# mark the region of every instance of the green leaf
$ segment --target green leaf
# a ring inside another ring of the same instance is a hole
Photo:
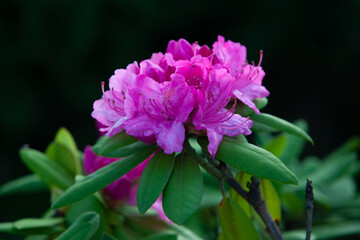
[[[175,233],[167,232],[161,233],[163,232],[159,233],[153,234],[147,237],[142,239],[143,240],[176,240],[178,239],[176,234]]]
[[[140,213],[144,214],[152,205],[158,198],[165,187],[168,181],[172,171],[174,165],[175,159],[175,154],[168,155],[163,152],[163,150],[159,150],[151,159],[146,166],[141,176],[138,187],[137,194],[137,205]]]
[[[193,156],[189,152],[195,153],[195,150],[189,151],[190,146],[186,146],[181,154],[178,155],[175,159],[175,165],[169,180],[163,194],[163,208],[166,215],[169,219],[178,224],[184,223],[190,215],[192,215],[198,208],[201,202],[203,191],[203,181],[201,172],[199,167]]]
[[[50,159],[44,154],[36,150],[28,148],[21,148],[20,151],[20,156],[25,164],[35,173],[40,176],[43,181],[48,184],[57,186],[62,189],[65,189],[70,186],[73,182],[73,178],[69,175],[65,169],[64,169],[58,164]]]
[[[254,114],[249,117],[255,122],[263,124],[284,132],[297,136],[304,139],[308,141],[314,145],[314,143],[311,137],[304,131],[300,128],[293,124],[287,121],[269,114],[263,113],[259,114]]]
[[[63,231],[63,227],[55,226],[60,224],[65,220],[62,218],[44,218],[42,219],[21,219],[15,222],[12,222],[0,223],[0,232],[4,232],[8,233],[26,235],[31,235],[50,234],[57,233]]]
[[[202,240],[202,238],[200,237],[192,231],[186,227],[182,225],[182,226],[174,224],[172,224],[168,227],[172,230],[177,233],[179,237],[178,239],[185,240]]]
[[[66,128],[63,127],[59,129],[55,137],[55,142],[59,143],[65,146],[72,152],[75,154],[76,154],[78,150],[77,149],[76,143],[75,143],[74,139],[70,133]]]
[[[112,163],[106,166],[87,176],[67,189],[53,204],[52,208],[58,208],[66,205],[80,200],[86,197],[103,188],[116,180],[137,166],[154,152],[156,146],[146,146],[143,150],[118,161]]]
[[[332,159],[326,161],[321,164],[321,168],[309,175],[308,178],[314,182],[312,183],[316,186],[326,185],[337,179],[338,179],[347,174],[352,170],[354,164],[356,164],[357,160],[357,154],[355,153],[350,153],[337,158],[330,158]]]
[[[38,219],[34,218],[26,218],[17,221],[13,223],[13,227],[17,230],[24,230],[36,228],[40,228],[51,227],[55,225],[57,225],[64,222],[64,219],[62,218],[42,218]]]
[[[109,234],[104,232],[101,237],[101,240],[119,240],[113,236]]]
[[[268,151],[275,155],[277,157],[279,157],[282,153],[286,146],[287,142],[287,140],[286,135],[282,134],[281,134],[273,138],[270,142],[266,144],[263,148]]]
[[[293,168],[296,161],[300,156],[305,146],[305,142],[304,139],[297,137],[293,135],[286,135],[287,141],[286,145],[281,154],[278,156],[284,163],[286,165],[291,169]],[[308,127],[306,121],[300,119],[300,120],[295,121],[294,124],[305,131],[307,131]]]
[[[270,213],[270,214],[275,222],[279,225],[281,220],[281,209],[280,200],[278,195],[274,187],[271,182],[271,181],[264,179],[260,179],[260,187],[262,198],[263,198]]]
[[[140,141],[139,141],[132,136],[128,135],[126,135],[125,131],[122,131],[122,132],[115,135],[111,137],[103,137],[92,147],[92,151],[98,155],[109,157],[123,157],[128,155],[136,151],[137,147],[141,147],[144,143]],[[136,144],[131,147],[128,146],[134,144],[134,143]]]
[[[251,144],[247,143],[240,142],[234,139],[224,137],[220,144],[217,152],[216,157],[221,160],[233,167],[243,171],[256,177],[268,179],[278,181],[284,183],[297,184],[297,179],[295,175],[276,157],[271,153],[263,149]],[[205,146],[207,140],[201,137],[200,141],[204,141],[200,145]]]
[[[360,221],[350,221],[348,222],[344,222],[333,224],[329,224],[322,226],[314,226],[312,232],[317,238],[315,239],[322,240],[342,237],[354,234],[360,234]]]
[[[99,224],[100,218],[98,214],[94,212],[85,212],[77,218],[75,222],[64,232],[59,236],[55,239],[60,240],[87,240],[91,238],[93,236],[97,229]]]
[[[1,186],[0,189],[0,196],[3,196],[13,194],[29,193],[43,191],[48,190],[47,185],[40,179],[38,175],[32,174],[31,174],[14,180],[6,183]]]
[[[123,147],[110,151],[102,152],[100,155],[102,156],[114,158],[119,158],[128,156],[134,153],[135,152],[137,152],[148,146],[147,144],[141,141],[138,141],[136,142]]]
[[[46,154],[49,158],[53,160],[67,170],[70,175],[74,176],[81,173],[78,155],[77,152],[72,152],[69,148],[62,144],[57,142],[53,142],[47,147],[46,152]]]
[[[360,148],[360,139],[359,135],[348,140],[334,151],[327,156],[326,156],[325,160],[329,160],[333,158],[337,158],[341,157],[346,154],[358,151]]]
[[[77,219],[78,216],[90,211],[98,214],[99,218],[99,222],[98,227],[96,231],[93,235],[94,240],[95,239],[99,239],[104,231],[105,231],[106,225],[106,221],[104,209],[100,201],[94,196],[96,195],[91,195],[83,199],[68,206],[67,212],[65,218],[68,225],[72,225]]]
[[[240,240],[260,240],[260,237],[256,231],[252,222],[246,214],[237,204],[233,199],[225,197],[222,202],[219,208],[220,225],[221,225],[224,240],[231,240],[235,239]]]
[[[78,150],[74,139],[70,133],[66,128],[62,127],[58,131],[53,142],[50,145],[46,151],[46,154],[52,159],[56,161],[71,173],[74,175],[81,174],[82,170],[80,159],[78,155]],[[55,146],[51,145],[55,144]]]
[[[236,109],[236,113],[240,114],[241,116],[246,117],[251,115],[255,113],[253,109],[242,103],[238,104],[237,103]],[[257,108],[260,110],[265,107],[268,103],[268,99],[266,98],[258,98],[254,100],[254,102]]]
[[[13,233],[14,229],[13,231],[13,223],[11,222],[4,222],[0,223],[0,232]]]

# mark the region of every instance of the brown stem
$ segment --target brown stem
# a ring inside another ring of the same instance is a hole
[[[220,160],[218,165],[214,160],[209,161],[201,160],[196,158],[199,164],[212,175],[220,180],[224,179],[228,184],[231,187],[249,203],[255,210],[259,215],[263,221],[267,228],[267,229],[274,240],[283,240],[283,238],[280,230],[271,216],[264,201],[261,196],[259,185],[259,179],[254,177],[251,178],[251,183],[249,183],[249,192],[247,192],[235,178],[225,163]],[[206,153],[204,153],[208,160],[210,156],[206,156]]]
[[[314,197],[313,190],[312,181],[311,181],[307,179],[307,182],[305,190],[306,196],[307,208],[307,212],[306,231],[306,239],[304,240],[310,240],[311,237],[312,225],[313,212],[314,204],[313,205]]]
[[[240,184],[236,181],[232,175],[227,177],[227,181],[230,186],[250,204],[258,214],[261,218],[266,226],[268,231],[274,240],[283,240],[283,238],[280,230],[271,216],[266,205],[264,200],[262,199],[260,190],[259,185],[259,179],[254,177],[251,178],[251,183],[249,183],[249,192],[245,191]]]

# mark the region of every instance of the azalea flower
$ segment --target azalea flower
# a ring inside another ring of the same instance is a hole
[[[133,206],[137,206],[136,201],[136,194],[140,177],[146,165],[151,158],[154,154],[147,159],[141,163],[133,169],[117,180],[104,188],[103,193],[107,201],[113,206],[121,206],[125,204]],[[84,169],[86,174],[90,174],[107,165],[113,162],[117,161],[121,161],[121,158],[109,158],[96,155],[91,149],[91,146],[86,146],[84,153]],[[155,210],[160,218],[168,223],[172,223],[166,216],[162,208],[162,196],[160,196],[152,206],[151,209]]]
[[[92,116],[99,122],[105,126],[99,130],[105,132],[107,136],[111,136],[123,130],[140,140],[150,144],[155,142],[168,154],[182,151],[185,137],[188,133],[207,135],[209,140],[208,150],[214,158],[223,135],[234,136],[241,134],[251,134],[252,121],[235,113],[235,106],[239,101],[259,112],[252,100],[268,96],[269,92],[262,85],[262,81],[265,74],[260,66],[262,54],[258,65],[250,64],[246,61],[246,48],[238,43],[227,41],[220,35],[211,49],[205,45],[201,46],[196,42],[192,44],[183,39],[170,41],[165,53],[154,53],[150,59],[128,65],[126,69],[117,69],[109,81],[109,90],[105,91],[103,83],[103,97],[95,102]]]

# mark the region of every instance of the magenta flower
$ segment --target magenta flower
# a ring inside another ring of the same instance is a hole
[[[215,66],[227,68],[235,80],[233,86],[232,92],[233,96],[234,96],[245,104],[254,109],[256,113],[260,113],[252,101],[256,98],[263,98],[268,96],[269,94],[265,87],[262,86],[262,80],[265,74],[260,66],[262,58],[262,50],[260,53],[260,60],[257,66],[248,64],[246,60],[246,48],[238,43],[230,41],[225,42],[225,40],[222,36],[218,36],[218,41],[213,44],[213,53],[215,54],[214,63]]]
[[[150,157],[141,163],[136,167],[117,180],[106,187],[103,192],[106,199],[113,205],[118,206],[122,206],[123,204],[127,204],[132,206],[136,206],[136,193],[140,177],[146,165],[153,155],[150,156]],[[117,161],[121,161],[121,159],[115,158],[109,158],[96,155],[91,149],[91,146],[86,146],[84,153],[84,169],[86,174],[90,174],[107,165],[113,162]],[[157,212],[159,217],[169,223],[172,223],[165,215],[162,208],[162,195],[156,201],[151,208]]]
[[[184,39],[170,41],[165,53],[154,53],[150,59],[142,61],[139,65],[135,62],[124,69],[116,70],[109,83],[109,90],[103,90],[103,97],[95,102],[92,116],[98,121],[105,126],[100,130],[111,136],[123,130],[128,134],[149,144],[155,142],[168,154],[182,151],[185,136],[190,132],[197,134],[207,134],[209,141],[208,150],[214,158],[223,135],[234,136],[241,134],[249,135],[252,121],[235,113],[235,107],[238,100],[259,112],[252,100],[265,97],[270,93],[262,85],[262,80],[265,74],[260,66],[261,60],[257,66],[248,64],[246,60],[246,48],[238,43],[226,42],[223,37],[219,36],[218,41],[214,43],[212,51],[207,45],[201,46],[196,43],[191,44]]]

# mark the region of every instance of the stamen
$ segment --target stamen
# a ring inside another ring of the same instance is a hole
[[[111,101],[108,97],[107,101],[110,108],[117,113],[123,116],[125,116],[125,114],[124,110],[120,108],[115,105],[115,100],[113,100]]]
[[[260,57],[259,62],[257,66],[260,66],[262,61],[263,56],[263,52],[264,51],[260,50]]]
[[[204,122],[205,123],[214,123],[218,124],[219,123],[223,123],[227,121],[232,118],[232,117],[235,113],[235,109],[237,102],[236,98],[235,101],[232,107],[227,111],[223,113],[217,114],[211,115],[213,116],[208,116]]]
[[[155,100],[156,99],[151,99],[150,97],[149,101],[151,105],[151,107],[152,105],[154,109],[161,112],[162,115],[164,112],[164,110],[159,106]]]
[[[104,88],[105,84],[104,80],[103,82],[101,82],[102,92],[104,95],[105,91]]]
[[[112,94],[114,97],[116,99],[121,102],[123,102],[123,99],[119,99],[116,94],[114,90],[114,88],[111,89]],[[124,98],[125,100],[125,95]]]
[[[250,120],[250,117],[247,117],[246,120],[243,121],[243,122],[236,126],[232,127],[227,127],[223,126],[222,128],[231,130],[234,129],[241,127],[242,125]]]

